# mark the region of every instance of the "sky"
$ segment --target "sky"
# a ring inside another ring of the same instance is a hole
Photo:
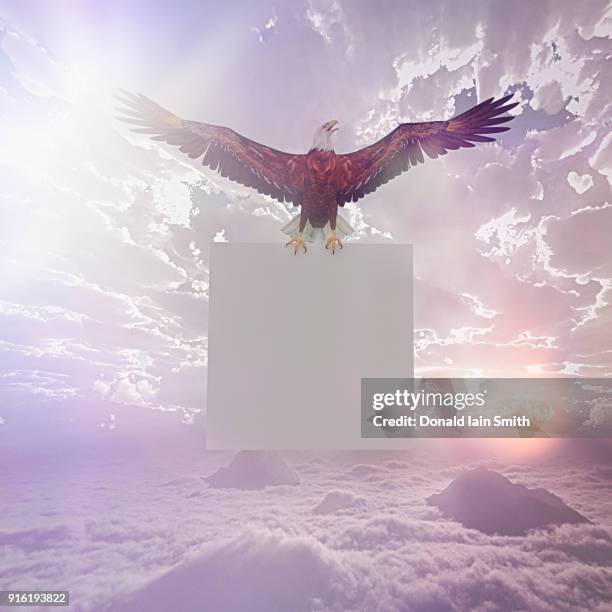
[[[605,588],[597,551],[609,551],[609,504],[598,507],[597,497],[609,491],[608,453],[579,465],[542,442],[473,446],[474,453],[494,458],[508,476],[558,492],[578,510],[597,518],[596,525],[560,530],[547,544],[541,537],[507,545],[454,527],[438,537],[434,562],[423,539],[433,518],[404,490],[394,503],[395,479],[386,466],[376,518],[359,509],[360,542],[351,547],[342,519],[307,517],[326,492],[340,488],[360,498],[376,495],[372,483],[343,484],[346,469],[327,459],[296,461],[313,480],[279,500],[277,519],[254,517],[256,531],[220,534],[221,526],[213,521],[189,541],[180,540],[183,519],[194,526],[207,509],[244,507],[244,494],[203,493],[202,506],[184,507],[185,496],[167,487],[151,466],[197,477],[224,459],[200,456],[206,393],[208,282],[208,246],[212,241],[279,242],[287,239],[279,229],[297,212],[219,177],[170,148],[129,132],[116,118],[114,94],[120,88],[147,95],[182,117],[228,126],[257,141],[291,152],[307,152],[317,125],[338,118],[337,152],[348,152],[372,142],[403,122],[447,118],[486,98],[513,92],[518,103],[510,130],[495,143],[455,152],[412,169],[345,211],[357,233],[337,256],[349,256],[352,243],[413,243],[415,284],[415,372],[423,376],[611,376],[612,262],[609,235],[612,224],[611,54],[612,14],[608,1],[343,2],[339,0],[272,2],[0,2],[0,212],[0,440],[6,480],[18,499],[0,536],[10,539],[34,527],[40,559],[50,563],[60,544],[70,541],[69,566],[86,603],[94,608],[110,596],[103,580],[85,578],[89,561],[132,578],[162,573],[210,540],[202,562],[213,577],[241,557],[254,565],[271,558],[282,577],[285,558],[300,567],[332,568],[339,582],[314,586],[339,608],[364,594],[349,587],[369,578],[378,554],[387,568],[373,592],[409,597],[390,569],[417,554],[427,575],[444,566],[446,578],[412,601],[413,609],[452,609],[453,593],[462,592],[470,604],[497,609],[471,597],[476,576],[489,576],[493,601],[510,579],[523,590],[530,586],[529,570],[512,579],[508,568],[549,562],[534,609],[544,609],[562,562],[569,594],[572,576],[597,607]],[[70,473],[73,494],[45,493],[49,505],[60,504],[49,517],[35,498],[45,487],[33,474],[48,474],[51,483]],[[96,506],[87,516],[78,510],[99,486],[119,497],[108,525]],[[149,504],[159,504],[159,520],[139,536],[126,537]],[[139,554],[169,538],[176,546],[147,564]],[[437,463],[425,474],[440,490],[453,475]],[[406,511],[416,522],[414,548],[410,528],[379,517]],[[18,572],[41,585],[34,562],[26,555]],[[141,498],[130,491],[143,473],[148,474]],[[253,493],[254,515],[270,501]],[[459,566],[467,567],[463,588],[452,576]],[[552,462],[537,472],[542,451]],[[399,538],[406,547],[394,552],[388,547]],[[435,490],[423,483],[418,500]],[[474,465],[475,457],[447,462]],[[151,464],[131,469],[135,459]],[[456,560],[447,557],[462,542]],[[400,481],[410,488],[414,474]]]
[[[0,132],[7,143],[1,155],[2,354],[4,404],[74,401],[170,410],[188,422],[203,408],[207,353],[208,245],[212,240],[281,242],[280,227],[297,212],[217,176],[172,151],[131,133],[114,118],[117,88],[144,93],[181,116],[229,126],[257,140],[287,151],[307,151],[315,128],[330,117],[341,121],[336,150],[351,151],[389,132],[398,122],[448,117],[487,97],[514,91],[519,103],[511,131],[494,144],[456,152],[410,170],[347,211],[360,241],[413,243],[415,255],[415,365],[417,373],[458,376],[610,375],[610,251],[607,233],[610,222],[610,16],[605,3],[485,3],[384,3],[374,11],[367,4],[328,2],[194,4],[61,2],[52,4],[6,3],[0,10]]]

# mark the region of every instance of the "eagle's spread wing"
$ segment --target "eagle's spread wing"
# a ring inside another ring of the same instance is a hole
[[[119,110],[125,115],[119,119],[135,126],[132,131],[149,135],[154,139],[178,146],[181,151],[193,159],[203,156],[202,163],[221,175],[272,197],[281,202],[286,201],[301,205],[304,180],[305,156],[283,152],[253,141],[228,128],[193,121],[183,120],[144,96],[122,91],[123,97],[116,96],[125,106]]]
[[[423,152],[432,158],[463,147],[475,147],[474,142],[491,142],[495,139],[486,135],[507,131],[509,127],[495,127],[501,124],[510,121],[514,116],[501,116],[519,103],[506,104],[513,94],[497,100],[490,98],[448,121],[439,121],[401,124],[381,140],[365,148],[352,153],[337,156],[338,180],[337,202],[342,206],[348,201],[355,201],[376,189],[412,166],[424,162]]]

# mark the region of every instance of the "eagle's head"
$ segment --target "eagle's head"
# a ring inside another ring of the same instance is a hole
[[[333,150],[333,145],[331,141],[332,135],[339,130],[338,124],[338,120],[331,120],[319,127],[315,132],[313,142],[312,149],[329,150]]]

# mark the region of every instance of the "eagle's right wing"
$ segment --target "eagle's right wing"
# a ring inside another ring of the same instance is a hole
[[[150,135],[153,140],[163,141],[176,146],[193,159],[203,156],[202,163],[221,175],[280,201],[292,202],[296,206],[301,204],[304,182],[305,155],[286,153],[258,143],[239,134],[230,128],[181,119],[144,96],[122,91],[123,97],[116,96],[125,106],[119,109],[125,115],[118,119],[136,126],[132,131]]]

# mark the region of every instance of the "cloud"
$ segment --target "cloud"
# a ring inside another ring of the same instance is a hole
[[[593,448],[592,442],[569,441],[555,454],[510,464],[495,453],[493,440],[486,451],[459,441],[422,445],[403,453],[290,453],[283,456],[300,477],[300,484],[247,491],[208,488],[202,477],[229,461],[228,453],[202,453],[198,434],[175,436],[167,420],[159,422],[158,436],[145,435],[143,419],[124,409],[116,415],[117,429],[62,438],[62,452],[51,452],[57,426],[47,426],[38,457],[29,452],[16,462],[9,453],[3,484],[11,502],[5,505],[0,550],[0,571],[8,577],[7,589],[24,583],[36,587],[51,579],[70,588],[72,604],[78,611],[105,610],[168,609],[168,600],[184,611],[209,607],[219,610],[269,610],[272,603],[291,610],[358,610],[486,608],[506,610],[509,602],[520,608],[539,610],[587,605],[591,610],[604,603],[610,584],[607,567],[612,557],[612,541],[608,523],[610,507],[600,494],[605,472],[593,469],[593,457],[580,459],[578,451]],[[424,504],[427,496],[444,488],[459,472],[483,463],[534,488],[547,487],[594,521],[595,525],[568,525],[519,537],[489,536],[444,519]],[[311,511],[331,491],[367,501],[367,505],[353,506],[321,515]],[[22,478],[26,466],[41,478]],[[523,447],[549,441],[520,440]],[[147,440],[156,447],[152,455],[147,449]],[[7,423],[14,435],[16,422]]]
[[[566,274],[575,274],[582,277],[599,279],[612,278],[612,263],[605,253],[605,245],[607,241],[607,233],[605,229],[612,223],[612,204],[606,204],[600,207],[589,207],[576,211],[564,219],[552,218],[546,223],[544,240],[551,250],[551,255],[548,262],[551,267]]]
[[[589,160],[591,167],[606,176],[608,182],[612,184],[612,134],[608,133],[602,140],[598,148]]]
[[[343,574],[347,574],[333,554],[310,537],[284,537],[282,533],[254,531],[245,533],[235,540],[219,545],[214,545],[146,586],[123,602],[112,603],[112,609],[126,611],[147,609],[152,612],[178,606],[186,612],[200,610],[205,606],[218,610],[241,610],[264,611],[277,607],[290,610],[311,610],[330,603],[339,597]]]
[[[350,492],[342,491],[330,491],[317,505],[313,510],[314,514],[331,514],[344,509],[357,507],[365,505],[365,500],[356,496]]]
[[[593,607],[604,602],[596,593],[607,588],[605,565],[611,547],[603,533],[586,535],[604,554],[595,565],[583,565],[574,559],[581,553],[578,534],[560,533],[559,549],[537,537],[524,544],[506,539],[487,541],[454,535],[447,529],[437,530],[434,524],[410,527],[409,522],[383,517],[364,526],[353,540],[342,539],[323,546],[315,538],[287,535],[279,531],[247,530],[233,540],[205,546],[203,550],[131,594],[117,598],[111,605],[112,609],[128,611],[140,609],[161,610],[178,603],[186,611],[208,606],[221,610],[265,610],[275,605],[294,610],[328,610],[365,609],[379,611],[394,609],[416,610],[490,607],[494,609],[522,608],[544,610],[553,605],[580,605],[581,598]],[[533,566],[539,566],[538,581],[533,581]],[[402,580],[397,582],[397,574],[401,569]],[[433,530],[433,535],[421,540]]]
[[[278,16],[274,10],[271,15],[263,26],[262,28],[254,26],[251,27],[251,31],[255,33],[260,43],[267,43],[271,38],[276,31],[276,27],[278,23]]]
[[[558,113],[564,108],[565,102],[562,91],[561,84],[557,81],[551,81],[543,85],[540,85],[536,90],[530,106],[536,110],[542,109],[550,115],[553,115]]]
[[[56,545],[61,545],[62,542],[72,537],[70,528],[65,525],[56,525],[58,526],[40,527],[31,529],[9,532],[0,532],[0,547],[14,547],[22,550],[27,553],[31,553],[39,550],[43,550]]]
[[[567,181],[574,189],[578,195],[580,195],[592,187],[594,183],[593,178],[590,174],[579,175],[575,172],[570,172],[567,177]]]
[[[306,18],[312,29],[320,35],[326,43],[330,44],[340,42],[344,47],[344,52],[347,57],[351,57],[353,50],[353,36],[346,22],[341,4],[336,0],[307,0]]]

